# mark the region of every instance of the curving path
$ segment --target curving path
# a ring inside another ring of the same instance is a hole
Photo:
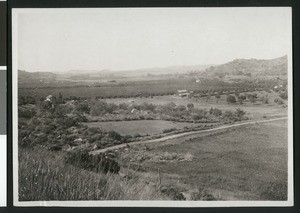
[[[98,150],[92,151],[89,153],[95,155],[101,153],[103,153],[110,150],[113,150],[126,147],[126,146],[131,145],[129,146],[135,145],[151,143],[160,142],[185,136],[201,133],[205,132],[209,132],[237,127],[251,124],[255,124],[271,122],[281,120],[287,119],[289,117],[279,117],[281,118],[277,118],[265,120],[253,121],[228,125],[223,126],[209,129],[204,130],[192,131],[190,132],[180,133],[159,138],[150,140],[133,142],[126,144],[121,144],[113,146]]]

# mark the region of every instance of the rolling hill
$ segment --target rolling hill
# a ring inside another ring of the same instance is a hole
[[[119,71],[103,70],[99,71],[93,70],[73,70],[62,73],[42,72],[30,72],[19,70],[18,79],[20,83],[28,84],[33,83],[45,83],[62,82],[75,81],[94,80],[125,79],[130,79],[136,77],[142,76],[146,78],[149,77],[157,76],[157,78],[164,77],[166,78],[176,74],[183,76],[187,76],[201,78],[220,77],[222,78],[226,76],[244,76],[248,74],[248,76],[274,76],[287,75],[287,55],[282,57],[268,60],[246,59],[237,59],[227,63],[213,66],[207,65],[181,66],[177,66],[158,68],[152,68],[131,70]]]
[[[26,83],[43,82],[52,82],[56,80],[57,76],[57,75],[51,72],[29,72],[21,70],[19,70],[18,73],[18,81],[21,83]]]
[[[223,77],[227,75],[242,75],[249,74],[249,73],[254,76],[270,76],[287,75],[287,56],[281,56],[283,57],[268,60],[246,59],[237,59],[227,63],[220,65],[216,66],[212,66],[208,68],[203,72],[200,74],[211,76],[211,75],[215,75],[221,77]]]

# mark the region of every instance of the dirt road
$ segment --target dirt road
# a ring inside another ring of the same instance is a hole
[[[150,140],[133,142],[129,143],[130,146],[134,145],[145,144],[150,143],[161,142],[177,138],[190,135],[207,132],[209,132],[226,129],[242,126],[246,125],[263,123],[270,122],[287,119],[289,117],[280,117],[282,118],[277,118],[265,120],[253,121],[241,123],[232,124],[214,128],[203,130],[194,131],[176,134],[155,139]],[[126,144],[121,144],[117,145],[98,150],[92,151],[89,153],[95,155],[101,153],[103,153],[110,150],[113,150],[126,147],[128,145]]]

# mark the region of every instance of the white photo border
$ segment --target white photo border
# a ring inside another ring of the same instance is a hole
[[[104,200],[90,201],[19,201],[18,198],[18,123],[18,44],[18,15],[21,13],[50,12],[66,10],[74,12],[81,12],[85,10],[96,10],[103,9],[107,10],[113,8],[57,8],[53,9],[43,8],[34,9],[30,8],[13,8],[12,11],[12,85],[13,129],[13,135],[12,139],[13,145],[13,202],[14,206],[23,207],[33,207],[31,206],[50,207],[194,207],[272,207],[289,207],[294,206],[294,176],[293,172],[294,168],[293,141],[293,93],[292,48],[292,7],[279,7],[282,8],[288,8],[290,11],[290,24],[289,22],[290,39],[288,59],[288,141],[288,199],[285,201],[164,201],[138,201],[128,200],[108,201]],[[131,8],[117,8],[120,9],[133,9]],[[267,9],[271,7],[263,7]],[[163,9],[169,9],[167,7]],[[226,7],[226,9],[231,7]]]

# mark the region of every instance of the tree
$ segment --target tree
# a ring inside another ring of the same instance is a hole
[[[221,110],[217,108],[213,108],[211,107],[209,111],[210,114],[217,116],[217,117],[222,115],[222,111]]]
[[[120,109],[127,110],[129,106],[127,103],[120,103],[119,106]]]
[[[43,101],[41,105],[42,109],[46,109],[47,110],[52,108],[52,103],[51,102],[46,100],[47,101]]]
[[[240,105],[242,105],[244,100],[246,99],[246,96],[242,94],[240,94],[237,98]]]
[[[275,97],[274,102],[280,105],[282,105],[284,103],[282,99],[280,98],[276,98]]]
[[[207,101],[211,98],[211,94],[210,91],[206,97],[206,102],[209,102]]]
[[[246,113],[245,111],[238,108],[237,110],[236,108],[235,114],[237,118],[242,119]]]
[[[116,140],[120,141],[122,138],[122,136],[118,133],[112,130],[108,132],[108,136],[113,139]]]
[[[153,111],[151,112],[155,111],[156,107],[154,104],[145,102],[141,105],[141,109],[144,110]]]
[[[285,100],[289,99],[288,98],[288,96],[287,92],[284,92],[280,93],[279,97]]]
[[[220,98],[221,97],[220,92],[218,92],[215,97],[216,98],[216,102],[217,104]]]
[[[238,100],[239,95],[240,95],[238,91],[235,91],[235,95]]]
[[[187,106],[188,110],[190,111],[194,108],[194,104],[192,103],[188,103]]]
[[[60,91],[59,94],[57,101],[58,104],[62,104],[64,101],[63,102],[63,97]]]
[[[187,108],[183,105],[179,105],[179,107],[178,105],[176,109],[180,111],[185,111],[186,109]]]
[[[82,101],[77,105],[76,106],[76,110],[80,112],[83,112],[89,114],[90,109],[89,105],[87,101]]]
[[[269,102],[269,100],[268,96],[263,96],[259,98],[260,101],[266,104],[270,103]]]
[[[253,94],[248,94],[248,98],[253,105],[256,101],[257,99],[257,94],[255,93],[251,93]]]
[[[236,99],[235,96],[232,95],[228,95],[227,98],[227,102],[228,104],[232,103],[236,103]]]

